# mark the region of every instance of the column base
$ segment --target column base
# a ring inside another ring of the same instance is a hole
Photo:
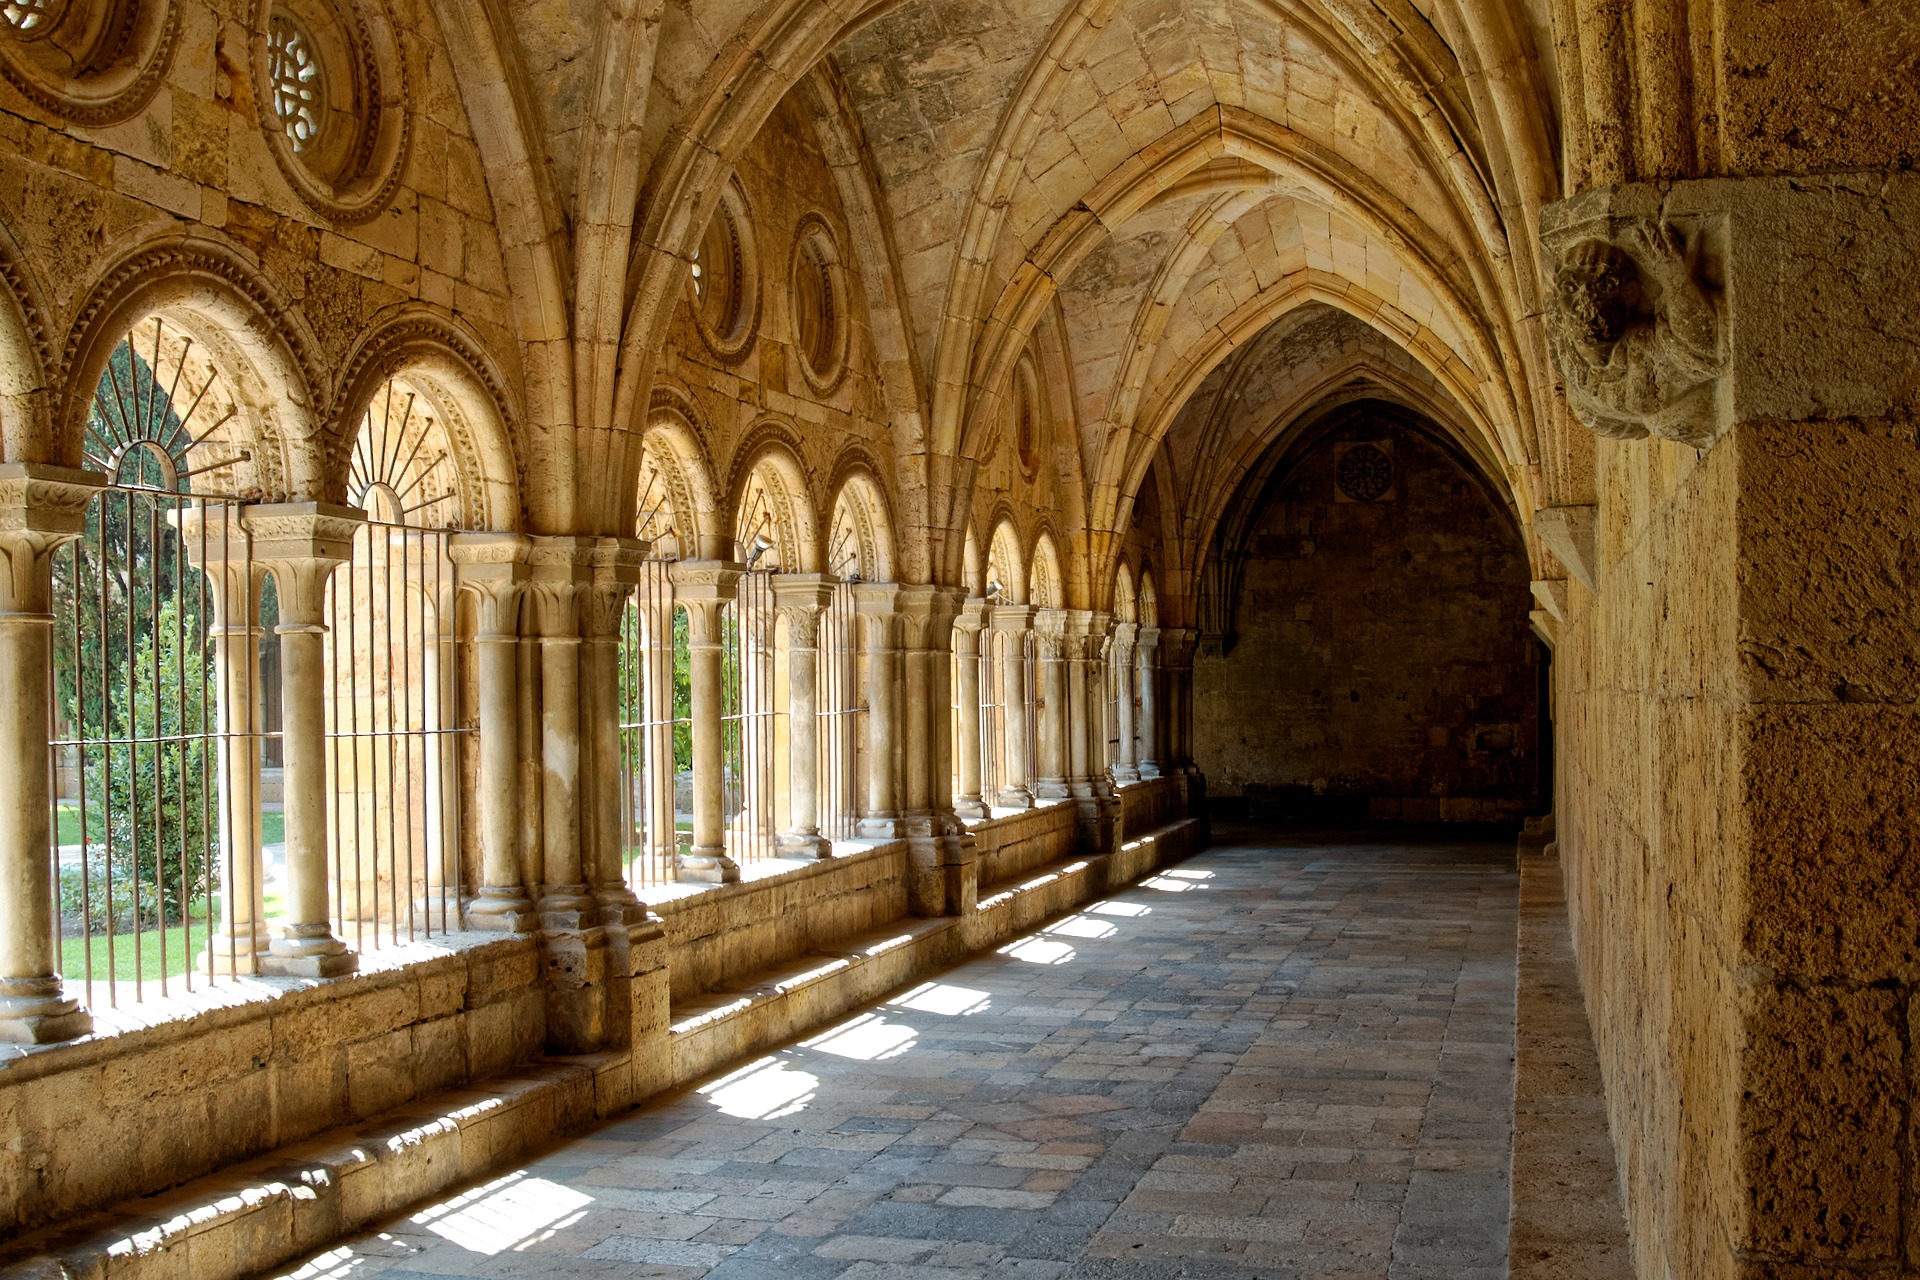
[[[1067,799],[1072,797],[1072,792],[1065,778],[1042,778],[1036,783],[1033,793],[1036,799]]]
[[[1008,788],[1000,792],[994,799],[994,806],[1007,809],[1026,810],[1033,808],[1033,797],[1025,788]]]
[[[600,887],[593,892],[597,904],[601,922],[609,926],[623,926],[644,923],[648,917],[647,907],[625,884],[615,884]]]
[[[990,817],[990,811],[983,797],[977,796],[960,797],[954,805],[954,813],[962,819],[976,821]]]
[[[676,878],[685,882],[720,884],[737,883],[740,879],[740,868],[725,852],[724,846],[697,846],[677,857]]]
[[[1141,780],[1157,780],[1163,776],[1160,766],[1156,762],[1141,762],[1137,769]]]
[[[1142,775],[1138,769],[1131,766],[1115,766],[1111,772],[1112,780],[1117,785],[1123,785],[1139,781]]]
[[[543,931],[569,931],[590,928],[599,922],[599,901],[589,893],[585,884],[542,885],[542,894],[536,906],[536,913]]]
[[[93,1029],[93,1017],[74,1000],[58,994],[43,996],[16,996],[0,997],[0,1042],[33,1045],[53,1044],[73,1040],[90,1034]],[[60,981],[54,978],[50,983],[57,993]]]
[[[271,936],[263,929],[250,937],[227,935],[215,935],[194,961],[195,973],[225,976],[253,974],[259,972],[259,959],[270,948]]]
[[[777,839],[777,851],[784,857],[825,859],[832,855],[832,841],[817,833],[783,833]]]
[[[325,923],[287,924],[258,961],[260,974],[314,978],[329,978],[353,972],[359,967],[359,956],[349,951],[344,943],[331,934],[330,925]]]
[[[467,928],[480,931],[522,933],[532,931],[537,923],[532,904],[516,887],[482,887],[478,897],[466,903],[464,914]]]
[[[904,827],[899,817],[875,815],[862,817],[857,821],[856,832],[861,839],[890,840],[900,838],[904,833]]]

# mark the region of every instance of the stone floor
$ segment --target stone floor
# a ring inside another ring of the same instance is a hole
[[[865,1278],[1064,1277],[1458,1278],[1506,1276],[1512,1110],[1516,883],[1512,845],[1394,844],[1221,829],[1216,847],[1125,892],[693,1090],[669,1097],[529,1165],[278,1274],[301,1277],[814,1277]]]

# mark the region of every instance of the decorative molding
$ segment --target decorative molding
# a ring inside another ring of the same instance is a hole
[[[1588,590],[1597,590],[1597,508],[1594,504],[1543,508],[1535,513],[1533,524],[1535,535]]]
[[[107,69],[75,80],[31,63],[31,43],[14,39],[10,29],[0,41],[0,74],[33,104],[72,124],[93,127],[116,124],[136,116],[148,106],[171,69],[180,33],[180,4],[175,0],[92,0],[97,5],[106,5],[112,11],[94,40],[95,53],[112,46],[131,51],[131,57],[117,56]],[[57,86],[49,82],[57,78],[64,82]]]

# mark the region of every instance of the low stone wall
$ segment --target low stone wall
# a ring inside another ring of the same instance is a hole
[[[1060,804],[978,824],[970,876],[998,875],[964,915],[919,920],[906,914],[907,842],[877,846],[659,905],[657,919],[633,927],[583,961],[561,940],[460,934],[441,941],[445,954],[371,956],[382,969],[322,984],[252,979],[224,989],[226,1003],[191,1015],[31,1053],[0,1066],[0,1185],[12,1247],[0,1250],[0,1280],[69,1276],[225,1278],[249,1275],[483,1173],[741,1056],[790,1039],[982,948],[995,945],[1193,852],[1204,842],[1204,823],[1182,817],[1127,839],[1108,852],[1079,852],[1075,806]],[[609,1043],[605,1050],[539,1063],[553,1015],[584,990],[595,994]],[[1180,802],[1177,784],[1162,780],[1123,791],[1122,812],[1139,820]],[[63,1228],[23,1235],[56,1219]]]
[[[65,1216],[162,1188],[347,1123],[378,1115],[411,1100],[509,1071],[539,1053],[546,1036],[538,944],[531,938],[460,934],[447,940],[448,955],[369,956],[369,964],[391,966],[322,984],[286,979],[247,979],[199,995],[200,1011],[16,1057],[0,1066],[0,1229],[9,1235]]]

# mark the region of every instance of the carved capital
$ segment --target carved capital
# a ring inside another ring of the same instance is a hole
[[[820,619],[832,602],[833,580],[824,574],[776,574],[772,580],[772,591],[777,619],[786,625],[789,645],[795,648],[810,649],[817,647]]]
[[[911,651],[948,651],[951,630],[965,595],[960,589],[925,585],[912,585],[899,587],[898,612],[900,616],[902,647]]]
[[[335,568],[352,560],[355,533],[366,523],[365,513],[359,509],[320,503],[286,503],[246,507],[241,519],[253,537],[256,562],[272,573],[276,586],[282,631],[309,630],[322,626],[327,584]]]
[[[581,599],[583,632],[591,640],[613,640],[618,638],[630,596],[638,583],[650,546],[646,540],[605,537],[597,540],[591,551],[591,582]]]
[[[739,564],[727,561],[676,561],[671,570],[675,603],[685,607],[688,616],[690,645],[703,647],[720,644],[720,615],[725,604],[734,599],[743,570]]]
[[[1549,286],[1545,320],[1552,353],[1575,417],[1597,434],[1617,438],[1662,437],[1704,450],[1732,425],[1727,380],[1730,364],[1724,298],[1716,282],[1721,276],[1717,223],[1710,217],[1671,218],[1636,189],[1586,195],[1553,208],[1543,222],[1542,249]]]
[[[1020,636],[1033,629],[1035,612],[1032,606],[1000,603],[996,602],[992,607],[989,624],[994,632],[1009,635]]]
[[[1160,645],[1163,667],[1171,669],[1186,669],[1192,666],[1198,635],[1197,631],[1191,628],[1161,628]]]
[[[449,555],[455,564],[458,589],[471,595],[476,607],[476,636],[481,639],[517,639],[521,597],[527,577],[526,557],[532,540],[521,535],[504,533],[462,533],[450,538]]]
[[[106,483],[105,477],[89,472],[37,464],[0,464],[0,559],[7,571],[0,575],[0,612],[45,614],[50,606],[51,582],[48,560],[57,548],[85,532],[87,503]]]

